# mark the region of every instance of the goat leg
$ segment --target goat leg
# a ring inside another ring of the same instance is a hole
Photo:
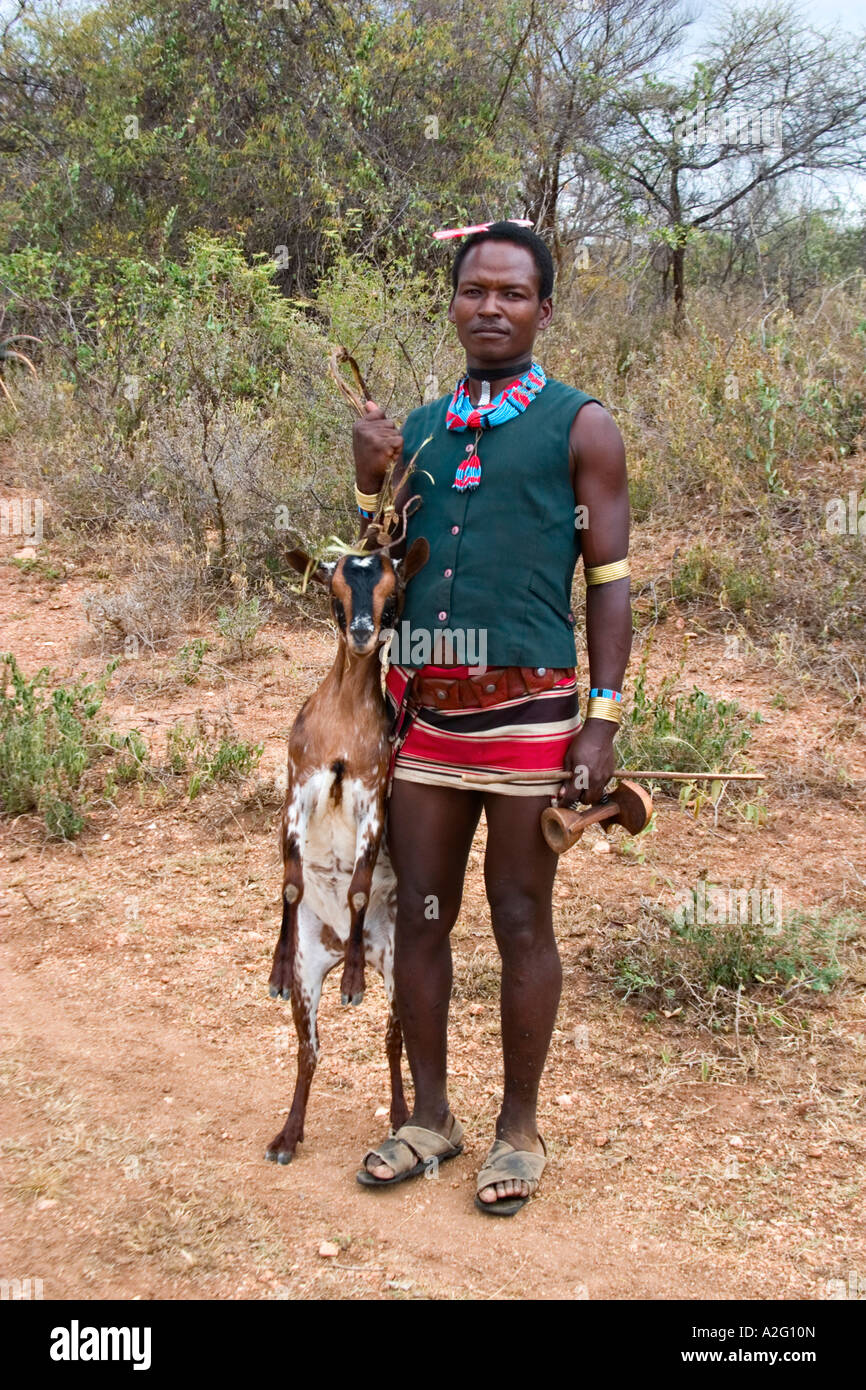
[[[369,899],[369,892],[358,889],[350,893],[350,906],[351,916],[349,937],[346,946],[344,967],[341,982],[341,1004],[346,1005],[351,1004],[357,1006],[362,1002],[365,986],[363,933],[367,906]]]
[[[289,858],[285,867],[281,929],[274,953],[269,983],[269,993],[271,997],[287,1000],[291,997],[294,974],[294,964],[297,942],[297,916],[303,893],[303,880],[299,853],[296,858]]]
[[[294,973],[294,963],[297,944],[297,916],[304,889],[302,855],[298,831],[299,805],[297,788],[289,785],[281,819],[283,874],[282,914],[280,933],[274,953],[269,984],[270,997],[287,1000],[291,997]]]
[[[377,834],[367,834],[362,851],[356,862],[348,892],[348,903],[350,914],[350,929],[346,949],[344,969],[341,981],[341,1003],[358,1005],[362,1002],[365,986],[364,961],[364,925],[371,894],[373,871],[381,838],[381,828]]]
[[[307,993],[302,993],[300,982],[295,981],[293,985],[291,997],[293,1017],[298,1040],[297,1077],[290,1110],[284,1127],[269,1145],[265,1155],[266,1159],[282,1165],[288,1164],[294,1156],[297,1144],[303,1141],[305,1116],[311,1085],[316,1067],[318,1044],[315,1015],[318,1003],[318,993],[312,1001]]]
[[[386,1053],[390,1072],[391,1094],[390,1120],[392,1131],[396,1132],[406,1121],[409,1114],[404,1092],[401,1065],[403,1039],[401,1024],[391,1005],[386,1033]]]

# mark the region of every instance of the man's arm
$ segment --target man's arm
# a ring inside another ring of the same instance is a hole
[[[613,418],[598,404],[588,403],[577,413],[570,436],[572,474],[578,521],[584,520],[580,535],[584,569],[610,563],[627,557],[629,537],[629,502],[624,443]],[[591,687],[609,688],[621,691],[631,649],[632,629],[629,577],[586,587],[586,628]],[[576,794],[574,781],[565,783],[558,797],[561,803],[580,800],[593,804],[599,801],[615,767],[613,744],[617,725],[608,719],[587,719],[570,747],[566,762],[568,769],[585,768],[585,784]]]

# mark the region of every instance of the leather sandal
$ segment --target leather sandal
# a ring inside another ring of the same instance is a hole
[[[365,1155],[364,1166],[356,1175],[358,1183],[368,1187],[387,1187],[420,1175],[441,1163],[457,1156],[463,1151],[463,1129],[455,1116],[449,1139],[437,1132],[411,1124],[404,1125],[376,1149]],[[371,1174],[365,1165],[372,1156],[393,1170],[393,1177],[381,1179]]]
[[[490,1148],[477,1180],[475,1202],[476,1207],[486,1215],[501,1216],[513,1216],[528,1202],[536,1189],[547,1162],[547,1151],[543,1139],[539,1136],[544,1151],[543,1155],[530,1151],[517,1150],[504,1140],[496,1140]],[[532,1184],[532,1190],[529,1196],[496,1199],[492,1202],[483,1202],[478,1194],[483,1189],[498,1182],[520,1181]]]

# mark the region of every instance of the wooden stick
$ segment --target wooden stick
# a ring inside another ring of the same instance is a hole
[[[634,771],[620,767],[614,772],[613,777],[622,777],[643,778],[647,781],[766,781],[766,773],[666,773],[666,771]],[[561,770],[554,773],[463,773],[461,780],[482,785],[502,781],[528,781],[528,783],[554,781],[560,776],[565,782],[567,774]]]
[[[661,770],[618,770],[614,773],[614,777],[628,777],[634,779],[654,779],[674,781],[716,780],[723,781],[762,781],[766,779],[766,774],[758,773],[719,773],[715,772],[697,773],[678,773]]]
[[[360,418],[365,415],[365,402],[371,399],[368,388],[361,374],[356,361],[342,345],[331,349],[328,370],[335,383],[352,409]],[[360,395],[353,391],[340,373],[339,366],[343,362],[347,362],[352,370]]]

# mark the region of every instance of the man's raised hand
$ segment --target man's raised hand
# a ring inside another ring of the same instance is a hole
[[[380,491],[391,460],[400,456],[403,448],[403,437],[396,422],[385,415],[384,411],[373,402],[365,402],[365,415],[356,420],[353,427],[353,450],[356,468],[356,481],[361,492],[376,493]]]

